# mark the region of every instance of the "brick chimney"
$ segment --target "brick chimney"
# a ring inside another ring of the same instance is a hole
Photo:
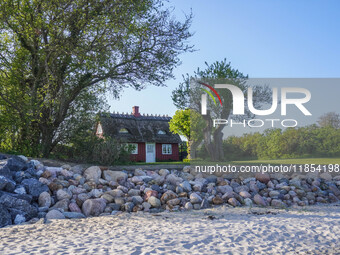
[[[133,106],[132,109],[132,114],[136,117],[140,117],[141,115],[139,112],[139,106]]]

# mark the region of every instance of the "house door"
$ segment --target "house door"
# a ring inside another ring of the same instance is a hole
[[[155,162],[155,143],[146,143],[146,162]]]

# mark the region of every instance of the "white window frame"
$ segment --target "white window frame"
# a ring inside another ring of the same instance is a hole
[[[159,135],[166,135],[166,132],[164,130],[160,130],[156,133]]]
[[[162,155],[172,155],[172,144],[162,144]]]
[[[135,154],[134,155],[138,154],[138,144],[136,143],[131,143],[129,144],[135,146],[135,148],[132,152],[131,150],[131,154]]]

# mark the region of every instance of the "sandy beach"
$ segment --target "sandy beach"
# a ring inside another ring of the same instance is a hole
[[[285,210],[262,208],[233,208],[226,206],[190,212],[165,212],[157,214],[143,213],[120,213],[116,215],[70,220],[52,220],[45,223],[41,221],[35,224],[11,226],[0,229],[0,254],[133,254],[273,254],[340,254],[340,205],[327,205]]]

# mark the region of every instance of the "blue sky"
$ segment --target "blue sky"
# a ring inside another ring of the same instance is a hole
[[[108,96],[111,111],[130,112],[133,105],[139,105],[141,113],[173,115],[176,109],[171,100],[171,92],[182,80],[182,74],[191,73],[199,67],[203,68],[205,60],[209,63],[226,58],[231,62],[232,66],[252,78],[317,78],[340,77],[340,36],[339,32],[340,22],[340,1],[290,0],[258,0],[254,1],[234,0],[230,1],[226,0],[170,0],[169,4],[175,7],[174,15],[179,19],[183,19],[184,13],[188,13],[192,10],[194,17],[191,31],[195,33],[189,42],[195,45],[197,51],[193,53],[187,53],[181,56],[182,64],[174,72],[176,79],[167,81],[167,87],[155,87],[151,86],[142,91],[135,91],[131,89],[126,89],[122,92],[120,100],[113,100]],[[338,102],[340,93],[340,86],[332,85],[333,93],[326,92],[322,86],[312,89],[323,101],[313,100],[312,107],[316,109],[320,107],[325,110],[318,110],[318,112],[334,111],[340,108],[333,102]],[[328,98],[328,103],[323,99]]]

